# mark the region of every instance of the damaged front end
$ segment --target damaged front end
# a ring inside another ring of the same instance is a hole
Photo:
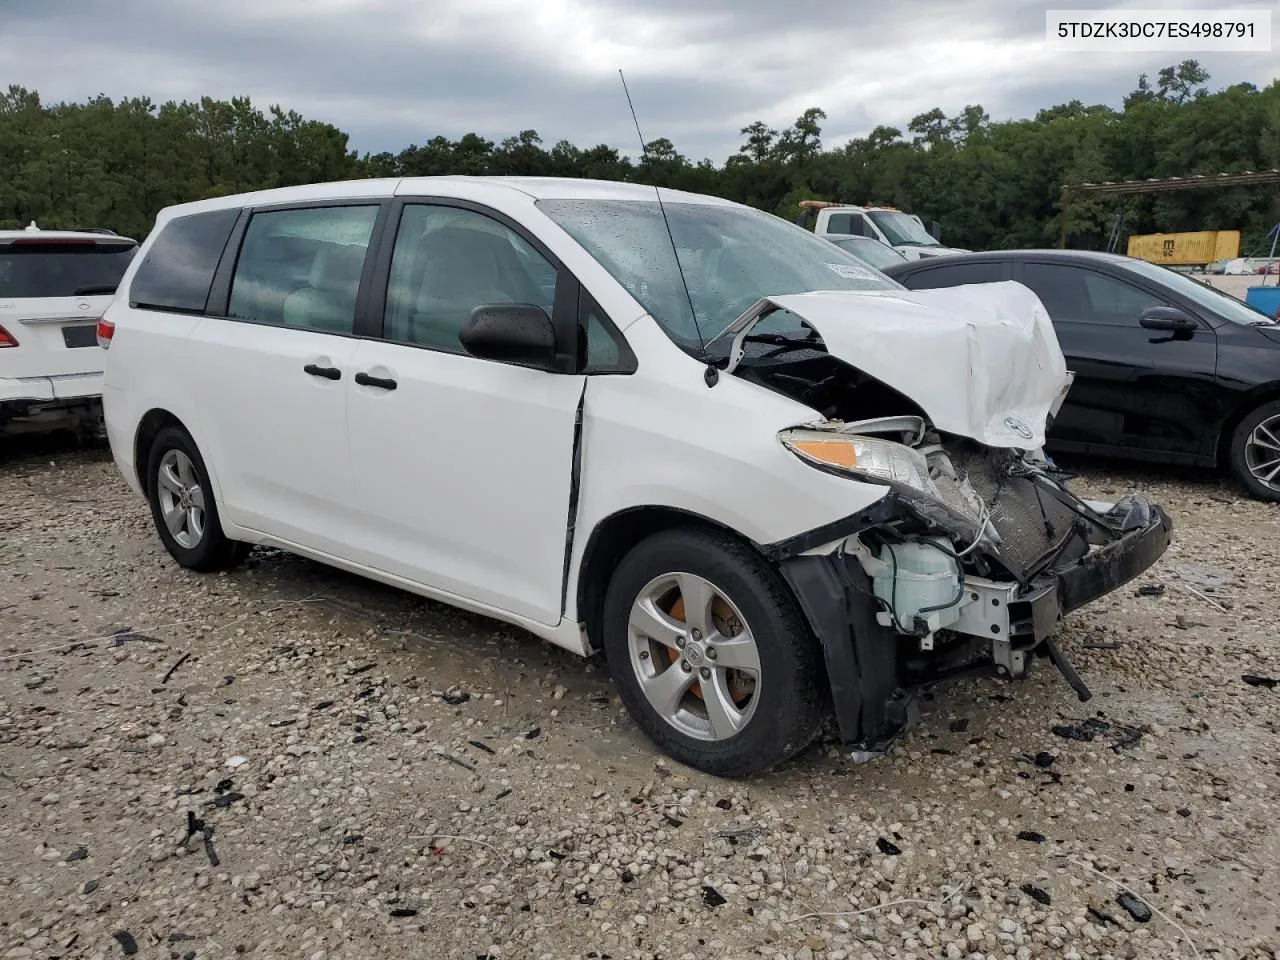
[[[1126,583],[1156,563],[1170,542],[1172,523],[1163,510],[1134,493],[1111,505],[1084,501],[1067,490],[1060,475],[1040,456],[936,432],[920,417],[908,416],[846,424],[830,422],[782,431],[778,440],[816,468],[888,486],[886,495],[859,513],[765,548],[791,585],[812,628],[823,644],[841,736],[858,755],[880,753],[913,722],[913,691],[928,684],[962,676],[998,675],[1015,680],[1025,677],[1033,654],[1050,657],[1083,700],[1091,695],[1051,639],[1062,616]]]

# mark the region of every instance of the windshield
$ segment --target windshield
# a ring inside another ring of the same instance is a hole
[[[1198,305],[1231,322],[1244,325],[1276,322],[1273,318],[1260,310],[1224,292],[1169,268],[1141,260],[1132,259],[1126,264],[1137,273],[1159,281]]]
[[[882,270],[890,266],[905,262],[905,258],[890,247],[875,240],[859,238],[844,238],[830,241],[837,246],[853,255],[878,270]]]
[[[920,223],[913,218],[900,212],[871,210],[867,214],[892,245],[898,246],[902,245],[919,246],[939,246],[938,241],[931,236]]]
[[[31,241],[19,240],[7,245],[0,245],[0,298],[46,298],[71,297],[81,294],[100,294],[118,284],[137,249],[135,244],[99,244],[92,241]]]
[[[626,289],[681,347],[694,353],[762,297],[826,290],[885,290],[904,288],[829,242],[785,220],[749,208],[705,203],[663,202],[670,235],[656,198],[652,201],[579,199],[541,200],[536,206],[568,233]]]

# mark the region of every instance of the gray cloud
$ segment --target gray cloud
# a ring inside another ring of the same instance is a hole
[[[1032,115],[1039,108],[1072,99],[1117,104],[1142,71],[1150,73],[1189,54],[1069,54],[1043,48],[1044,10],[1064,3],[1017,0],[702,0],[437,0],[428,5],[401,0],[153,0],[4,0],[0,81],[37,89],[46,100],[77,100],[101,92],[114,97],[146,95],[157,101],[247,95],[262,107],[274,102],[347,130],[354,150],[376,152],[473,130],[496,140],[532,127],[550,144],[561,137],[583,146],[604,142],[634,154],[637,146],[616,71],[625,68],[646,137],[668,136],[687,155],[721,160],[738,147],[738,129],[756,118],[782,128],[811,105],[826,109],[826,142],[835,143],[884,123],[904,128],[912,116],[936,106],[953,115],[970,103],[981,103],[996,120]],[[1247,81],[1265,85],[1275,76],[1272,54],[1200,54],[1216,85]],[[1264,0],[1236,1],[1232,7],[1271,8]]]

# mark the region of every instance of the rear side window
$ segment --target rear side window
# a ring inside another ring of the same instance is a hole
[[[231,318],[329,333],[352,334],[363,266],[380,205],[372,204],[256,212],[250,220],[236,265],[227,314]]]
[[[100,243],[90,240],[20,239],[0,247],[0,299],[54,298],[110,294],[118,284],[137,250],[136,244],[124,242]]]
[[[234,208],[175,218],[166,223],[148,250],[132,281],[129,296],[131,306],[179,312],[199,313],[204,311],[216,268],[240,211]]]
[[[1003,264],[996,262],[983,262],[934,266],[912,273],[908,276],[897,278],[909,289],[916,290],[951,287],[969,284],[1000,282],[1003,278]]]

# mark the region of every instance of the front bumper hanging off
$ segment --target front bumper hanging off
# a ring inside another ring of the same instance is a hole
[[[816,636],[823,645],[837,721],[842,739],[861,752],[881,752],[908,727],[913,709],[912,689],[920,684],[920,677],[904,669],[902,652],[907,638],[878,622],[870,578],[857,560],[844,554],[802,555],[795,549],[777,550],[773,554]],[[991,636],[992,661],[979,669],[1021,676],[1028,655],[1040,649],[1065,666],[1051,640],[1062,617],[1137,577],[1157,562],[1171,543],[1172,521],[1162,508],[1150,504],[1148,522],[1094,548],[1076,560],[1050,567],[1025,584],[968,578],[966,588],[974,599],[955,626],[971,636]],[[843,525],[845,534],[867,526],[872,517],[862,514],[814,533],[827,539]],[[1063,672],[1078,690],[1083,687],[1067,665]],[[970,666],[951,671],[951,677],[976,672]],[[789,546],[808,550],[817,544],[798,542]],[[932,675],[942,680],[945,668]]]

